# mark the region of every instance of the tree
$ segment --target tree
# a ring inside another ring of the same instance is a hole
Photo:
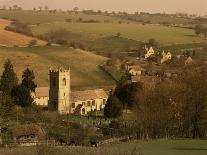
[[[11,94],[14,99],[15,104],[23,107],[27,107],[32,105],[33,103],[33,98],[31,96],[29,89],[28,89],[23,85],[18,85],[16,86],[12,89],[12,90]]]
[[[13,5],[13,9],[16,10],[18,10],[18,5]]]
[[[113,118],[121,116],[123,111],[123,108],[119,100],[116,96],[114,96],[112,92],[111,93],[107,101],[106,105],[104,109],[104,114],[106,117]]]
[[[46,4],[44,7],[45,12],[46,11],[50,10],[49,9],[49,8]]]
[[[9,95],[9,96],[11,95],[11,91],[15,85],[16,86],[18,83],[18,79],[16,74],[13,69],[13,66],[10,60],[9,59],[5,61],[4,66],[4,70],[1,77],[1,88],[0,86],[2,93],[3,91],[3,95]]]
[[[29,41],[29,46],[35,46],[37,44],[37,40],[33,39]]]
[[[158,48],[159,47],[159,43],[153,38],[152,38],[148,40],[148,46],[155,47],[153,48]]]
[[[34,73],[33,71],[28,68],[23,72],[22,79],[23,77],[22,81],[22,85],[26,87],[29,91],[34,92],[35,92],[35,89],[37,86],[34,81],[35,78]]]
[[[207,36],[207,27],[203,25],[196,25],[194,29],[197,36],[198,35],[203,34],[206,38]]]
[[[73,10],[77,15],[79,8],[78,7],[74,7]]]

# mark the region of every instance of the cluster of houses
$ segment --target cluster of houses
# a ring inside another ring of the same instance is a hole
[[[138,62],[143,62],[145,63],[141,63],[134,65],[135,64],[130,64],[130,62],[126,64],[126,70],[131,76],[131,81],[134,82],[141,81],[144,83],[149,83],[155,81],[157,81],[158,77],[173,78],[178,76],[182,71],[177,68],[167,67],[166,66],[164,70],[162,67],[165,64],[171,64],[175,63],[176,64],[180,64],[187,65],[193,63],[193,59],[190,56],[182,55],[173,56],[171,52],[167,51],[158,52],[153,49],[152,47],[148,48],[145,47],[145,50],[143,54],[138,58],[137,57]],[[145,64],[149,64],[148,61],[150,61],[150,66]]]

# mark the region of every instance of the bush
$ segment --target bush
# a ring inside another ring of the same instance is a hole
[[[37,44],[37,40],[33,39],[29,42],[29,46],[35,46]]]
[[[7,26],[5,29],[5,30],[12,31],[26,35],[31,36],[33,36],[33,34],[31,30],[28,25],[28,24],[23,23],[18,21],[15,21],[10,24],[12,25]]]

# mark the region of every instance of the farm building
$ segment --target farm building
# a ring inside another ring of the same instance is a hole
[[[102,89],[87,90],[79,91],[71,91],[70,86],[70,69],[66,70],[60,68],[55,70],[51,69],[50,69],[49,73],[50,79],[50,86],[48,87],[44,87],[36,88],[36,90],[33,96],[34,96],[34,100],[37,106],[46,107],[48,107],[48,109],[53,111],[57,111],[61,114],[67,114],[69,113],[74,114],[87,115],[89,112],[104,109],[108,96],[106,92]]]
[[[148,48],[145,48],[146,52],[145,51],[146,55],[145,53],[145,59],[150,58],[150,57],[155,55],[155,52],[153,48],[151,46],[148,50]]]
[[[142,75],[144,71],[147,71],[145,69],[138,65],[132,66],[127,65],[127,67],[126,67],[129,74],[133,76],[137,76]]]

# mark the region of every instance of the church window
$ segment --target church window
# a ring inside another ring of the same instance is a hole
[[[85,109],[83,107],[82,111],[82,115],[85,115]]]
[[[66,86],[66,78],[63,78],[63,86]]]
[[[89,101],[87,101],[87,106],[91,106],[91,102]]]
[[[75,108],[75,103],[72,103],[72,108]]]
[[[95,100],[92,101],[92,106],[95,106]]]

